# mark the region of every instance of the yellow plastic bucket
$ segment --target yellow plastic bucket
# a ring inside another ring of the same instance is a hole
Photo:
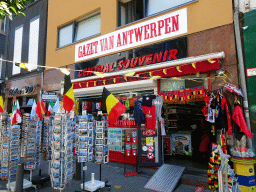
[[[237,174],[239,187],[242,192],[256,192],[255,181],[255,175],[254,168],[255,160],[253,159],[249,159],[247,160],[243,159],[239,159],[231,158],[232,163],[233,161],[234,166],[234,170],[236,174]]]

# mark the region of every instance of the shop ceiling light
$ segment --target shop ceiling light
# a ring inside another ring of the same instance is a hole
[[[66,68],[59,68],[61,72],[65,74],[66,75],[70,75],[70,71]]]

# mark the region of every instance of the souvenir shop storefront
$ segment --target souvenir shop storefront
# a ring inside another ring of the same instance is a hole
[[[220,52],[194,57],[188,57],[187,44],[187,37],[183,37],[151,45],[150,45],[88,61],[75,64],[75,78],[72,82],[76,99],[79,103],[79,114],[90,114],[97,119],[107,118],[101,110],[101,95],[104,86],[126,106],[127,110],[116,122],[114,126],[108,127],[109,156],[109,160],[112,161],[130,164],[136,164],[148,166],[159,166],[165,161],[169,163],[181,162],[185,166],[184,161],[193,162],[198,162],[198,154],[205,158],[205,165],[209,160],[209,156],[206,155],[209,149],[210,142],[219,143],[219,135],[224,132],[211,127],[205,121],[205,115],[202,111],[205,105],[204,97],[211,91],[211,78],[220,67],[221,60],[225,58],[224,52]],[[201,142],[205,134],[209,135],[207,144],[206,146]],[[101,72],[95,76],[93,71]],[[218,94],[223,93],[219,90]]]
[[[7,82],[6,81],[5,96],[5,110],[9,113],[13,112],[12,111],[13,102],[17,100],[19,101],[20,109],[21,107],[21,112],[25,112],[30,113],[33,102],[33,99],[36,99],[40,98],[41,88],[42,81],[41,74],[37,75],[35,75]]]

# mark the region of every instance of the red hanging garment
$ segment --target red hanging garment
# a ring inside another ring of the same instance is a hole
[[[221,109],[224,110],[225,108],[227,120],[228,131],[228,135],[232,135],[232,127],[230,118],[229,111],[228,107],[227,102],[224,96],[222,96],[221,101]]]
[[[251,139],[252,139],[253,135],[251,131],[249,130],[245,121],[241,107],[238,105],[237,105],[234,110],[232,117],[232,118],[234,121],[247,136]]]

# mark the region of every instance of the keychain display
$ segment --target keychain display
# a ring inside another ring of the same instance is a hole
[[[105,121],[96,121],[96,128],[95,133],[96,131],[95,142],[95,163],[100,164],[104,163],[108,163],[109,159],[109,155],[107,141],[107,125]]]
[[[51,160],[51,183],[53,188],[58,190],[62,190],[66,188],[68,183],[72,180],[73,176],[73,142],[74,136],[72,124],[71,119],[69,114],[56,114],[54,118],[54,122],[52,128],[51,146],[50,146],[52,151]]]
[[[53,127],[53,123],[54,117],[50,117],[46,116],[45,118],[44,116],[44,121],[43,138],[43,160],[51,160],[51,156],[52,152],[51,147],[52,143],[52,139],[53,131],[52,132]]]

